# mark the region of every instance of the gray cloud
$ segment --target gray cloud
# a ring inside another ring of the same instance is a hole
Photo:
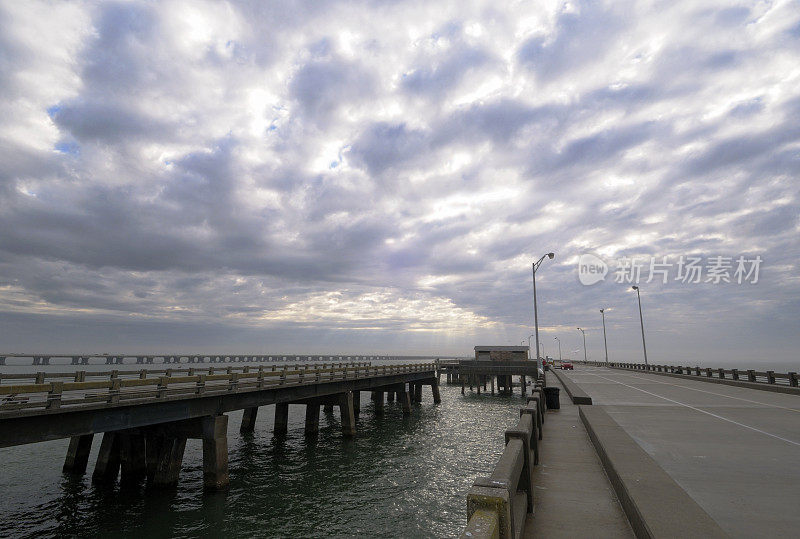
[[[529,263],[547,250],[558,253],[537,278],[546,350],[556,334],[573,350],[573,326],[599,324],[597,307],[609,306],[615,354],[638,358],[634,309],[624,284],[609,282],[583,288],[577,281],[574,261],[584,251],[608,257],[762,255],[763,281],[755,286],[650,284],[644,297],[655,354],[727,358],[713,343],[734,342],[749,356],[766,347],[757,331],[772,338],[771,354],[793,350],[789,329],[798,315],[796,276],[800,201],[797,116],[800,94],[776,73],[796,56],[797,15],[784,7],[753,5],[725,9],[695,4],[630,9],[600,2],[579,2],[532,15],[527,7],[497,9],[446,2],[432,12],[423,3],[238,2],[222,5],[181,4],[178,9],[141,3],[78,3],[37,11],[34,3],[3,5],[0,67],[0,186],[0,312],[7,346],[139,346],[147,349],[240,342],[249,351],[271,346],[283,351],[422,351],[466,353],[477,339],[514,345],[527,336],[532,319]]]

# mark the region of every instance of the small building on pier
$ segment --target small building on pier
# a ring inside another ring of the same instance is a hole
[[[529,359],[529,346],[474,346],[475,355],[475,359],[479,361],[524,361]]]

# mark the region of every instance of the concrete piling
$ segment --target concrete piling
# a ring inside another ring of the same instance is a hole
[[[441,403],[441,399],[438,379],[431,384],[433,399],[434,404],[439,404]]]
[[[353,391],[348,391],[339,395],[339,404],[341,416],[342,432],[345,437],[351,437],[356,435],[356,430],[354,410],[353,395]]]
[[[227,433],[228,417],[222,414],[214,416],[206,416],[202,420],[203,466],[204,490],[222,490],[229,487]]]
[[[288,403],[276,403],[275,408],[274,429],[273,431],[275,435],[287,434],[288,428]]]
[[[305,433],[307,435],[313,435],[318,433],[319,427],[320,405],[317,401],[306,404]]]
[[[186,439],[185,435],[177,437],[164,437],[158,445],[158,452],[156,465],[151,485],[156,488],[172,488],[177,486],[183,457],[185,451]]]
[[[64,464],[62,470],[65,473],[71,473],[81,475],[86,471],[93,438],[93,433],[87,435],[71,437]]]
[[[359,419],[360,413],[360,407],[361,409],[360,403],[361,391],[353,391],[353,411],[355,420]]]
[[[115,432],[105,432],[103,436],[92,477],[93,483],[107,483],[115,481],[119,473],[120,467],[119,435]]]
[[[146,478],[146,443],[145,436],[139,432],[123,433],[118,434],[120,441],[120,450],[121,482],[125,484],[137,484]]]
[[[240,428],[240,433],[245,434],[254,432],[254,429],[258,411],[258,407],[253,407],[244,409],[242,420]]]
[[[403,390],[397,392],[398,398],[402,406],[403,415],[410,415],[411,411],[411,402],[409,393],[408,393],[403,386]]]
[[[384,391],[374,391],[372,394],[374,403],[375,411],[376,416],[382,416],[384,413]]]

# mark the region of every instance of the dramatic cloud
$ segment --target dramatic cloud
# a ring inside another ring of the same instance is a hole
[[[599,307],[607,307],[611,353],[618,359],[639,358],[638,311],[628,283],[615,282],[617,260],[638,257],[644,266],[642,289],[651,360],[729,363],[768,357],[774,362],[792,361],[800,326],[800,241],[800,3],[659,2],[580,2],[244,2],[9,2],[0,6],[0,308],[2,352],[58,349],[216,350],[298,352],[468,353],[473,344],[518,344],[532,332],[531,262],[552,249],[557,255],[537,275],[543,345],[552,356],[555,335],[573,357],[582,346],[576,326],[589,328],[589,356],[601,357]],[[650,258],[732,257],[731,277],[738,256],[763,259],[758,283],[685,283],[675,279],[647,281]],[[613,265],[605,281],[586,288],[577,279],[578,256],[595,253]]]

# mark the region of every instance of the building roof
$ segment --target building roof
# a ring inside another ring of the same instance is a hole
[[[474,349],[476,352],[481,351],[502,351],[523,352],[527,352],[530,348],[527,346],[475,346]]]

